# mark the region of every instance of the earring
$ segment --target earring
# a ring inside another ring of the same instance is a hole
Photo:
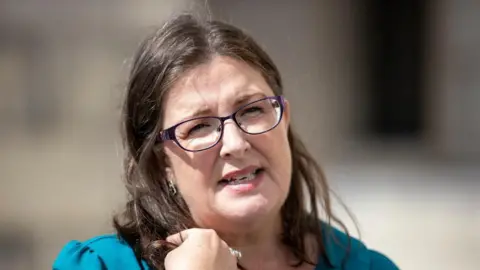
[[[169,179],[168,181],[168,185],[170,189],[170,192],[173,194],[171,195],[176,195],[177,191],[175,185],[172,180]]]

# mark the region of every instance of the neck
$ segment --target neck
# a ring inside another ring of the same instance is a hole
[[[252,228],[248,226],[244,226],[244,228],[249,228],[249,230],[235,231],[235,233],[229,232],[218,232],[221,238],[231,247],[236,249],[242,253],[242,257],[240,263],[248,269],[268,269],[267,265],[272,265],[271,269],[274,268],[279,264],[284,264],[287,262],[279,260],[279,258],[288,258],[289,250],[281,243],[282,225],[280,214],[278,217],[267,222],[262,222],[259,226]]]

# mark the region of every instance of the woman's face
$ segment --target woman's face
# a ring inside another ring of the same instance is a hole
[[[172,141],[166,141],[163,146],[170,161],[173,181],[189,207],[194,219],[199,226],[221,230],[236,226],[253,225],[252,222],[265,222],[267,218],[273,219],[277,217],[289,191],[291,176],[291,156],[287,134],[290,116],[288,103],[286,101],[282,121],[273,129],[263,134],[251,135],[244,132],[230,119],[224,122],[223,138],[213,147],[204,151],[194,152],[185,151]],[[164,101],[164,129],[188,119],[200,116],[226,116],[231,114],[243,105],[274,94],[260,73],[245,63],[227,57],[217,56],[211,62],[197,67],[186,74],[174,85]],[[197,126],[188,131],[200,133],[203,126]]]

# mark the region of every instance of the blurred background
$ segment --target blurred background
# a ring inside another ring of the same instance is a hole
[[[268,51],[283,73],[286,95],[293,108],[293,124],[324,168],[333,188],[356,216],[362,238],[368,246],[386,253],[403,269],[478,269],[480,262],[480,33],[480,1],[470,0],[405,1],[354,0],[334,1],[301,1],[273,0],[255,1],[209,0],[115,1],[1,0],[0,8],[0,269],[49,269],[62,246],[70,239],[83,240],[98,234],[112,232],[111,216],[123,206],[125,193],[121,179],[122,151],[119,129],[119,114],[130,58],[144,35],[171,15],[185,10],[226,20],[248,31]],[[337,203],[336,207],[354,235],[360,235]]]

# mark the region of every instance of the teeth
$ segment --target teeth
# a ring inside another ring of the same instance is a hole
[[[247,175],[244,175],[230,179],[230,180],[228,184],[239,184],[244,182],[253,180],[257,174],[254,172]]]

